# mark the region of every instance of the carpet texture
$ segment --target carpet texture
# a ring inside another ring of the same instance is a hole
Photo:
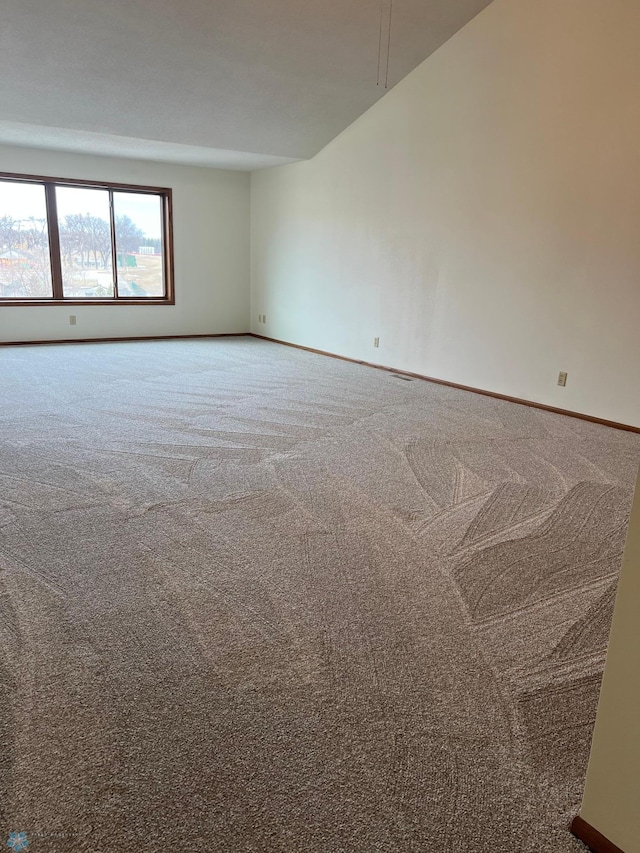
[[[585,850],[566,830],[580,801],[616,585],[640,453],[640,436],[247,338],[9,348],[0,350],[0,818],[4,833],[25,831],[32,851],[244,851],[486,853],[574,853]]]

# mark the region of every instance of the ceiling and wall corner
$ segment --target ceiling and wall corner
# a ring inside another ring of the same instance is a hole
[[[252,331],[284,341],[640,427],[640,335],[640,229],[639,161],[640,108],[638,103],[640,7],[636,0],[497,0],[312,159],[252,174]],[[557,386],[559,371],[569,373],[566,387]]]
[[[391,88],[491,2],[487,0],[393,0],[391,37],[389,41],[387,17],[391,0],[326,0],[322,3],[296,0],[147,0],[138,4],[123,0],[47,0],[4,0],[0,33],[0,143],[227,168],[250,170],[311,157],[386,93],[383,77]],[[385,74],[379,74],[378,61],[381,48]],[[390,43],[387,75],[385,50]]]

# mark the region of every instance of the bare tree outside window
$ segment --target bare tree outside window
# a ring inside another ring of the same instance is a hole
[[[131,303],[149,301],[173,304],[171,220],[171,190],[165,190],[0,174],[0,305],[58,302],[62,301]]]
[[[45,193],[42,186],[0,181],[0,298],[14,298],[31,299],[52,297],[52,287]]]
[[[159,197],[150,195],[114,192],[113,199],[114,205],[117,257],[118,293],[125,298],[139,296],[142,290],[145,295],[160,296],[164,292],[162,238],[162,211]]]
[[[63,292],[66,297],[96,298],[113,297],[114,287],[112,263],[109,192],[105,190],[70,187],[56,187],[56,197],[60,239],[60,250],[62,265]]]

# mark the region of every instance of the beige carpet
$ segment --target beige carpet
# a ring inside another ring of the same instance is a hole
[[[580,800],[616,582],[640,452],[639,436],[247,338],[0,349],[0,798],[3,847],[10,831],[25,831],[32,851],[299,851],[342,853],[571,853],[585,849],[566,830]]]

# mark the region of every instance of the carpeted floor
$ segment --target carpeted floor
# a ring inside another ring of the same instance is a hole
[[[31,851],[288,851],[342,853],[575,853],[584,849],[566,830],[579,805],[632,489],[640,457],[640,436],[251,339],[232,339],[6,348],[0,350],[0,790],[2,831],[26,831]]]

